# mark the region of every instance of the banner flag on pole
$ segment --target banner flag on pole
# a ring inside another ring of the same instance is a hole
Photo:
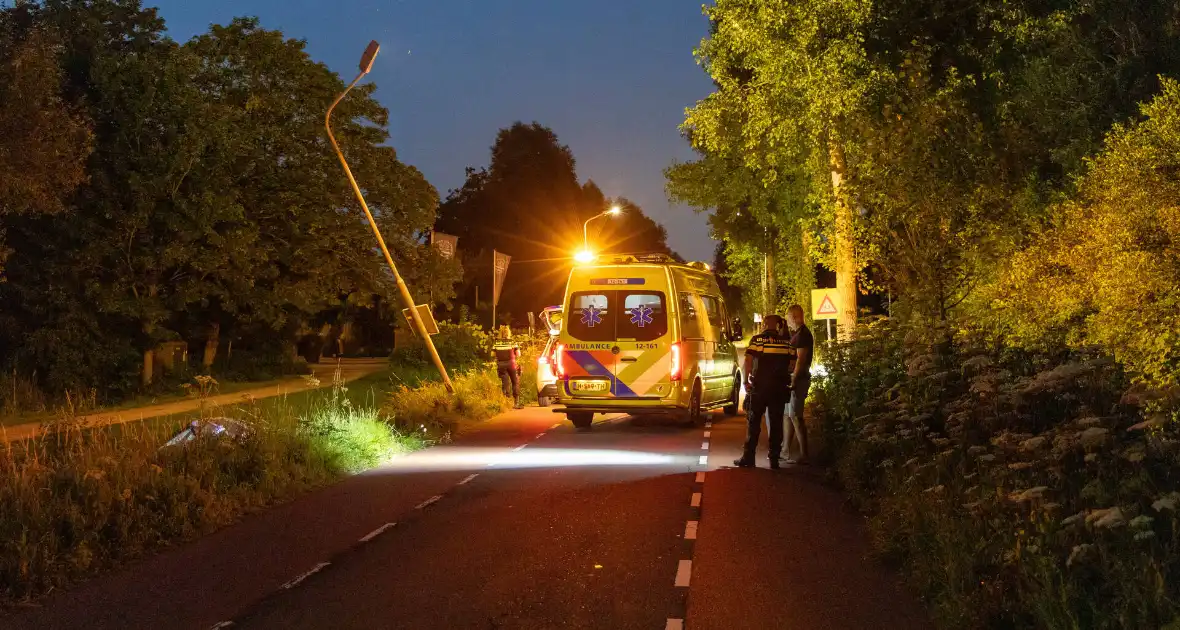
[[[456,250],[458,237],[433,231],[431,233],[431,245],[437,248],[443,257],[449,259],[453,258]]]
[[[504,281],[511,257],[509,255],[493,250],[494,256],[494,280],[493,305],[498,305],[498,301],[501,294]]]

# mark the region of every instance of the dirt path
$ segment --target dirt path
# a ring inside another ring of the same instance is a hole
[[[318,386],[301,377],[295,377],[272,385],[211,396],[206,401],[214,405],[223,405],[237,403],[248,397],[259,399],[294,393],[331,385],[337,367],[335,363],[324,363],[313,366],[313,374],[319,381]],[[194,399],[184,399],[170,402],[125,409],[103,411],[81,417],[82,422],[116,424],[193,411],[200,407],[201,401]],[[341,359],[340,367],[343,380],[349,382],[379,371],[388,366],[388,360],[382,358],[366,359]],[[13,441],[36,437],[41,431],[41,422],[0,427],[0,441]]]

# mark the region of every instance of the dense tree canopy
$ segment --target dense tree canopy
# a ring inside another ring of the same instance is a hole
[[[740,268],[746,247],[773,253],[795,247],[847,277],[849,270],[859,273],[862,288],[880,287],[902,297],[906,310],[942,320],[997,278],[997,263],[1020,249],[1058,196],[1070,193],[1075,174],[1111,126],[1136,114],[1136,104],[1150,98],[1159,88],[1158,72],[1174,72],[1180,55],[1180,29],[1175,2],[961,2],[946,0],[888,3],[865,0],[721,0],[705,10],[714,28],[697,51],[717,90],[687,113],[684,130],[700,159],[668,169],[669,193],[674,198],[711,212],[715,234],[727,240]],[[805,284],[812,270],[805,264],[785,267]],[[870,283],[863,270],[871,265],[877,272]]]
[[[33,177],[43,187],[75,192],[57,202],[27,187],[14,191],[41,212],[5,212],[2,218],[12,246],[0,300],[5,321],[3,358],[23,371],[39,373],[50,390],[86,387],[127,391],[140,364],[150,380],[153,348],[166,339],[217,344],[219,336],[269,343],[278,353],[312,315],[351,294],[392,296],[393,284],[323,131],[323,115],[345,83],[306,54],[303,43],[262,28],[256,19],[237,19],[181,45],[166,37],[163,20],[136,0],[48,0],[0,10],[3,37],[25,44],[15,52],[41,61],[47,83],[31,83],[25,74],[0,73],[0,93],[29,89],[34,99],[3,99],[0,121],[24,119],[29,133],[0,137],[4,156],[24,137],[55,144],[64,159],[54,178]],[[334,127],[392,249],[416,292],[447,300],[459,268],[425,246],[423,239],[433,222],[438,195],[417,170],[398,161],[387,141],[387,112],[372,97],[373,85],[356,88],[334,114]],[[41,44],[44,32],[61,33],[59,51]],[[73,167],[90,148],[86,122],[93,125],[93,147],[83,169]],[[39,135],[35,126],[52,122],[57,131]],[[48,216],[59,209],[67,220]]]

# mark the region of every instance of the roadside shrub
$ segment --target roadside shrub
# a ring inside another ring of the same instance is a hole
[[[455,391],[451,395],[440,382],[427,382],[416,388],[402,387],[391,394],[384,411],[391,417],[395,427],[404,433],[418,432],[428,435],[449,438],[463,421],[483,421],[511,408],[511,402],[502,394],[500,381],[493,369],[479,369],[464,373],[457,373],[451,376]]]
[[[826,364],[830,375],[816,389],[826,434],[835,449],[838,476],[852,497],[869,512],[872,541],[884,557],[900,564],[948,628],[1160,628],[1177,621],[1180,611],[1180,526],[1175,517],[1180,504],[1180,429],[1177,422],[1180,393],[1133,386],[1117,363],[1097,349],[1050,349],[1034,352],[996,345],[974,330],[958,330],[954,336],[880,321],[865,327],[855,342],[835,345]]]
[[[424,447],[428,444],[419,434],[411,433],[404,435],[398,433],[380,417],[379,410],[373,407],[354,407],[347,395],[348,389],[343,382],[337,368],[336,379],[329,395],[315,404],[299,418],[299,429],[326,458],[331,469],[342,472],[355,473],[377,466],[398,454],[410,452]]]
[[[1162,77],[1160,95],[1142,106],[1142,120],[1116,125],[1108,135],[1102,152],[1087,162],[1087,170],[1078,182],[1076,195],[1053,209],[1052,223],[1004,267],[1003,280],[990,291],[989,309],[997,314],[1009,335],[1025,343],[1037,343],[1048,336],[1077,347],[1099,343],[1140,379],[1165,386],[1180,386],[1180,82]]]
[[[440,357],[449,370],[464,370],[488,361],[493,343],[492,337],[474,323],[466,322],[455,324],[447,322],[439,322],[439,333],[432,336],[432,340]],[[395,365],[414,367],[431,367],[433,363],[424,343],[416,336],[403,347],[394,350],[391,356],[391,362]]]

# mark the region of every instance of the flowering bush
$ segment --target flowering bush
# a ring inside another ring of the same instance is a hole
[[[1022,351],[994,344],[972,331],[919,331],[883,321],[866,326],[856,341],[833,347],[826,363],[830,374],[816,389],[827,444],[834,450],[839,477],[855,499],[872,514],[869,531],[883,556],[900,563],[932,604],[937,617],[954,628],[1161,628],[1180,619],[1180,527],[1175,514],[1180,505],[1180,432],[1177,425],[1178,393],[1132,385],[1117,363],[1095,350]]]

